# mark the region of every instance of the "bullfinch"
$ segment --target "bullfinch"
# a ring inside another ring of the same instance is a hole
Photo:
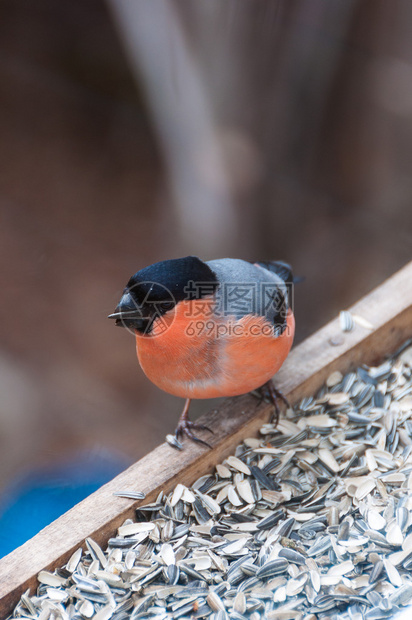
[[[212,430],[189,420],[188,413],[191,399],[202,399],[240,395],[262,387],[266,389],[278,413],[277,398],[285,399],[273,385],[271,379],[284,362],[291,348],[294,336],[295,324],[291,300],[293,276],[289,264],[277,261],[250,263],[243,260],[229,258],[204,261],[193,255],[159,262],[140,270],[131,277],[115,310],[109,317],[135,335],[138,360],[144,373],[157,386],[168,393],[187,399],[176,429],[176,438],[187,437],[202,444],[209,445],[194,434],[193,430]]]

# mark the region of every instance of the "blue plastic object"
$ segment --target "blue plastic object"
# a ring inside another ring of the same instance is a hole
[[[3,494],[0,498],[0,557],[4,556],[32,537],[43,528],[122,471],[130,464],[124,456],[100,450],[78,454],[68,461],[38,469],[15,480]]]

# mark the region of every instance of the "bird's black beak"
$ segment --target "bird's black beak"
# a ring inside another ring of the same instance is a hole
[[[115,325],[133,329],[136,329],[143,332],[147,327],[150,318],[142,316],[142,313],[129,292],[126,292],[122,297],[114,312],[107,317],[115,320]]]

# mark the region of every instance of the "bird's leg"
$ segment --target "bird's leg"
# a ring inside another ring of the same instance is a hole
[[[279,420],[279,416],[280,412],[278,400],[282,400],[289,409],[290,405],[286,398],[279,389],[276,388],[271,380],[269,380],[260,388],[262,391],[266,390],[270,400],[273,405],[275,409],[275,428],[277,425]]]
[[[212,447],[209,443],[197,437],[192,433],[191,429],[206,430],[212,433],[214,432],[213,430],[204,425],[198,424],[190,421],[188,415],[191,399],[187,398],[186,401],[175,432],[175,437],[178,439],[185,435],[195,442],[202,444],[210,448]]]

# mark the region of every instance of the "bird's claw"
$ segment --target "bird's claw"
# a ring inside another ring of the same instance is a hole
[[[214,431],[208,427],[204,425],[193,422],[189,420],[183,420],[179,422],[179,423],[175,431],[175,436],[178,441],[181,438],[186,435],[190,439],[195,442],[204,445],[209,448],[213,447],[207,442],[201,439],[194,434],[190,429],[200,430],[204,430],[208,431],[214,435]]]
[[[282,400],[287,408],[291,408],[289,402],[282,392],[273,385],[272,381],[269,381],[260,388],[261,399],[263,400],[265,390],[268,396],[271,403],[275,409],[275,413],[274,424],[276,428],[279,420],[280,410],[278,400]]]
[[[279,399],[283,401],[287,408],[291,408],[291,406],[288,400],[280,390],[278,389],[272,384],[273,393],[274,395],[274,400]]]

